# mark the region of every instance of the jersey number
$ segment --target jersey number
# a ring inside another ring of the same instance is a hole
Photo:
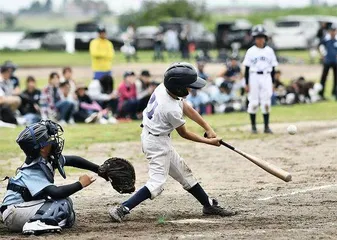
[[[154,112],[156,108],[158,105],[158,103],[157,103],[155,94],[152,94],[148,104],[148,109],[152,109],[151,110],[147,112],[147,117],[151,120],[153,117]]]

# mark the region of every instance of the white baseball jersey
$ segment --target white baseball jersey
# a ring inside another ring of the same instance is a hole
[[[266,46],[263,48],[259,48],[255,45],[253,46],[247,50],[243,63],[244,66],[250,67],[250,71],[252,72],[256,72],[261,71],[270,73],[272,71],[272,67],[274,67],[278,65],[278,63],[274,52],[273,49],[268,46]]]
[[[171,139],[169,135],[173,130],[186,123],[183,117],[183,99],[174,99],[168,94],[164,84],[160,84],[152,94],[146,109],[143,112],[143,130],[141,135],[142,143],[142,149],[149,162],[149,179],[145,185],[151,193],[151,199],[152,199],[159,195],[163,190],[164,185],[169,175],[181,184],[184,189],[188,190],[197,184],[197,180],[194,177],[191,171],[186,164],[183,158],[176,152],[171,143]]]
[[[243,65],[249,67],[249,91],[248,98],[249,102],[247,111],[252,114],[256,113],[260,105],[263,115],[270,111],[272,91],[273,91],[271,74],[273,67],[277,66],[278,64],[275,54],[272,48],[266,46],[263,48],[259,48],[255,45],[248,49],[243,62]]]
[[[165,87],[162,82],[155,90],[152,94],[146,109],[143,112],[143,123],[144,127],[148,129],[148,131],[155,135],[167,135],[169,134],[178,127],[184,124],[186,122],[183,118],[183,99],[176,100],[171,97],[167,92]]]

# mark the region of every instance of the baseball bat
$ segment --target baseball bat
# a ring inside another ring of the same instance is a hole
[[[260,159],[256,157],[246,153],[223,141],[224,140],[220,140],[220,144],[228,148],[244,157],[252,162],[269,173],[281,179],[286,182],[288,182],[292,180],[292,178],[291,174],[284,170],[264,160]],[[207,137],[206,133],[204,136]]]

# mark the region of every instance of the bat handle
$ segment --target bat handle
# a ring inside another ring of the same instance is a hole
[[[235,149],[236,148],[231,145],[227,143],[222,140],[220,140],[220,144],[234,151]],[[205,131],[204,136],[206,138],[207,138],[207,134]]]
[[[221,144],[226,147],[234,151],[235,149],[236,148],[231,145],[227,143],[222,140],[220,140],[220,144]]]

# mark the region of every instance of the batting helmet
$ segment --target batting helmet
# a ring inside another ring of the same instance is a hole
[[[252,35],[254,38],[257,37],[262,36],[266,38],[266,40],[268,36],[267,35],[266,29],[262,26],[264,25],[257,25],[253,27],[252,30]]]
[[[64,140],[62,136],[63,132],[62,127],[58,124],[52,121],[48,120],[43,120],[38,123],[32,124],[26,127],[19,135],[16,141],[27,157],[25,163],[30,164],[34,160],[40,156],[40,149],[48,145],[52,145],[50,160],[52,161],[54,167],[58,169],[61,175],[65,178],[65,174],[63,169],[63,165],[59,161],[64,145]]]
[[[170,66],[166,71],[164,75],[164,84],[167,90],[173,94],[179,97],[184,97],[188,95],[188,91],[187,88],[200,89],[206,85],[206,81],[198,76],[197,70],[195,68],[192,64],[185,62],[175,63]]]

